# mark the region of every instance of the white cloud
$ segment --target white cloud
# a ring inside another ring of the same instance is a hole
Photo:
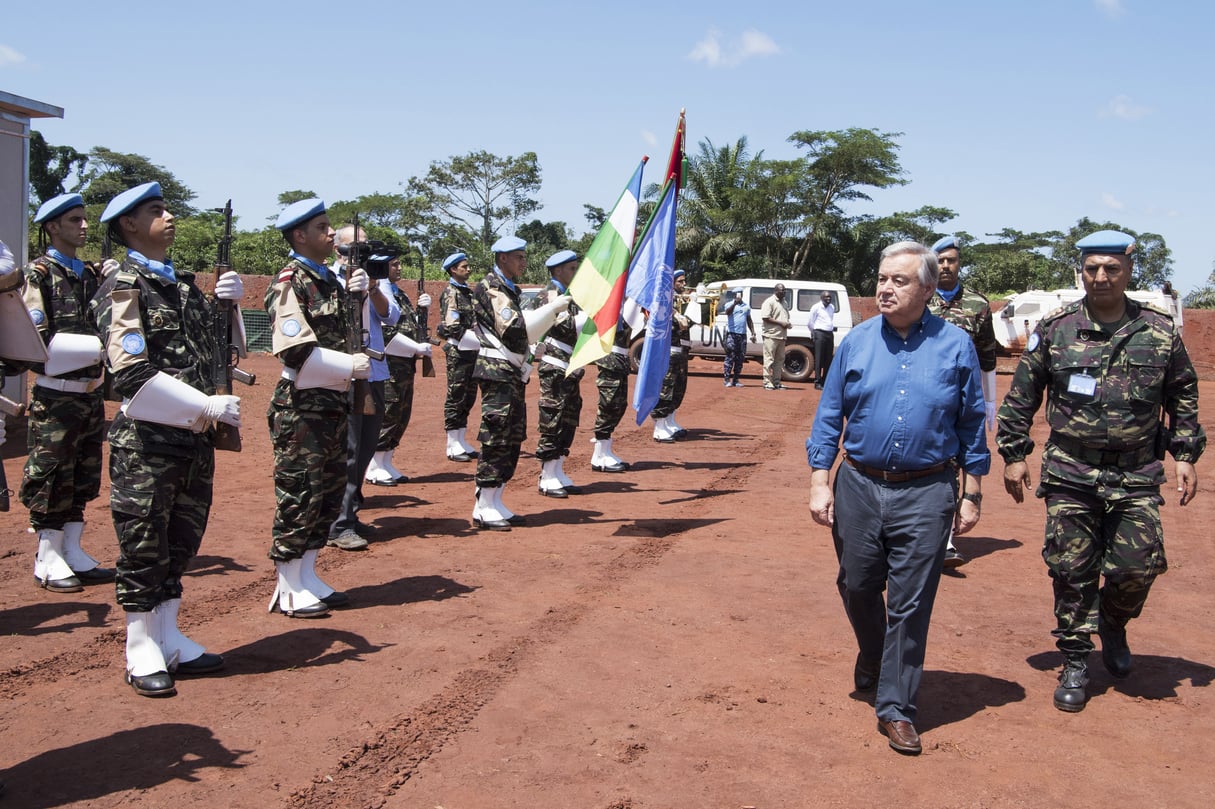
[[[1103,117],[1113,117],[1130,121],[1141,119],[1152,112],[1151,108],[1135,103],[1128,95],[1118,95],[1110,101],[1102,113]]]
[[[0,68],[23,63],[26,59],[25,55],[8,45],[0,44]]]
[[[1113,194],[1107,193],[1102,194],[1102,203],[1113,210],[1120,211],[1125,210],[1125,204],[1118,199]]]
[[[1094,4],[1102,13],[1111,18],[1117,18],[1122,16],[1126,10],[1122,0],[1094,0]]]
[[[770,56],[781,53],[781,48],[768,35],[753,29],[746,30],[738,37],[728,42],[723,42],[721,31],[712,28],[702,40],[695,45],[687,58],[693,61],[703,62],[710,67],[735,67],[752,58]]]
[[[641,135],[642,139],[651,147],[657,146],[658,140],[656,136],[653,132],[646,130],[642,130]]]

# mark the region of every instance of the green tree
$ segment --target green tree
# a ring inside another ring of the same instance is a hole
[[[750,164],[761,157],[750,154],[747,139],[744,135],[728,146],[717,147],[707,137],[698,144],[698,153],[689,159],[677,215],[679,222],[676,235],[677,263],[692,270],[692,279],[711,281],[732,275],[740,258],[744,255],[751,226],[734,206],[740,192],[754,177]]]
[[[1213,262],[1213,268],[1212,272],[1208,277],[1206,285],[1190,292],[1184,299],[1184,306],[1187,308],[1204,309],[1215,309],[1215,262]]]
[[[804,181],[796,193],[803,206],[802,238],[793,256],[793,270],[796,277],[804,277],[812,263],[815,244],[822,245],[821,237],[833,219],[837,221],[834,230],[839,231],[839,221],[845,216],[840,204],[847,201],[872,199],[861,189],[866,187],[881,188],[906,184],[897,154],[898,146],[895,139],[903,133],[885,133],[870,129],[851,128],[838,131],[797,131],[787,139],[806,151]]]
[[[181,182],[168,170],[152,163],[144,156],[118,152],[102,147],[94,147],[89,153],[89,160],[82,176],[82,194],[87,204],[105,205],[116,195],[137,185],[154,181],[160,183],[166,206],[176,216],[190,216],[197,211],[190,203],[197,195]]]
[[[42,134],[35,130],[31,130],[29,145],[29,162],[31,197],[31,206],[35,207],[48,200],[65,192],[65,183],[74,172],[79,178],[88,162],[88,156],[69,146],[53,146],[47,143]]]
[[[995,242],[963,242],[961,253],[964,270],[963,276],[967,284],[990,296],[1019,292],[1031,289],[1052,289],[1072,286],[1074,282],[1074,268],[1067,267],[1052,258],[1052,253],[1063,234],[1057,231],[1025,233],[1011,228],[1006,228],[998,233],[986,235],[996,237]]]
[[[507,224],[518,223],[542,206],[534,197],[541,185],[541,170],[535,152],[527,152],[516,157],[501,157],[482,150],[432,163],[425,177],[411,177],[405,184],[408,194],[419,198],[428,237],[436,242],[451,241],[453,236],[472,233],[486,250],[490,247]]]
[[[1080,265],[1080,254],[1074,243],[1098,230],[1114,230],[1126,233],[1136,238],[1136,248],[1133,255],[1134,267],[1129,289],[1145,289],[1161,286],[1171,279],[1173,268],[1172,255],[1162,236],[1152,233],[1138,233],[1131,229],[1113,222],[1098,223],[1084,216],[1065,233],[1060,234],[1052,248],[1052,257],[1056,263],[1058,277],[1069,279],[1065,285],[1070,286]]]

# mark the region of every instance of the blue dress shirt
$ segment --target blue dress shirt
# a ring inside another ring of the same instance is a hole
[[[727,323],[727,328],[728,332],[736,334],[746,334],[751,309],[747,303],[743,302],[736,303],[732,301],[727,303],[728,311],[726,311]]]
[[[841,433],[846,454],[863,465],[893,472],[917,471],[954,459],[970,474],[985,475],[991,466],[984,428],[985,410],[977,354],[969,334],[926,311],[904,340],[880,315],[855,326],[841,343],[827,377],[810,436],[806,443],[808,463],[814,469],[831,469],[837,457]]]
[[[382,325],[393,326],[400,320],[401,311],[393,293],[391,282],[386,279],[371,279],[371,283],[377,284],[388,300],[388,311],[386,315],[380,316],[368,298],[364,298],[363,323],[368,335],[367,347],[381,353],[384,348]],[[368,381],[379,382],[387,380],[390,375],[386,359],[370,359],[371,373]],[[330,268],[344,289],[346,285],[345,262]]]

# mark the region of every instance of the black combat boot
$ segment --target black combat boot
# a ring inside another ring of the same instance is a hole
[[[1102,658],[1106,669],[1115,679],[1123,679],[1131,673],[1132,667],[1132,656],[1127,643],[1125,627],[1118,627],[1103,617],[1099,615],[1098,630],[1102,646]]]
[[[1084,657],[1070,657],[1065,660],[1065,664],[1059,677],[1059,684],[1054,693],[1054,705],[1057,709],[1067,712],[1078,712],[1083,710],[1088,698],[1085,688],[1088,682],[1086,661]]]

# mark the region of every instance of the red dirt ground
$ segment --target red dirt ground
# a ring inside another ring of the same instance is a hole
[[[418,381],[418,404],[396,464],[415,479],[401,488],[372,488],[364,518],[377,528],[372,546],[361,554],[325,549],[319,563],[326,580],[350,593],[354,606],[313,622],[266,613],[274,572],[266,556],[273,505],[269,442],[263,416],[279,365],[261,354],[244,363],[260,382],[243,390],[245,451],[220,455],[215,508],[203,548],[186,582],[182,627],[228,661],[222,674],[179,681],[177,698],[139,698],[123,682],[123,617],[107,584],[72,595],[49,595],[31,582],[34,547],[20,503],[0,518],[0,769],[5,807],[294,807],[659,809],[669,807],[1032,807],[1070,805],[1208,807],[1215,803],[1208,744],[1214,733],[1215,630],[1211,627],[1215,505],[1208,462],[1199,463],[1200,495],[1182,511],[1171,488],[1163,511],[1170,565],[1130,634],[1137,669],[1128,680],[1114,683],[1094,655],[1091,704],[1081,714],[1062,714],[1050,704],[1059,658],[1053,647],[1050,585],[1039,554],[1044,513],[1040,500],[1018,507],[1003,493],[996,460],[979,528],[958,543],[972,561],[942,581],[919,702],[924,755],[904,759],[877,734],[871,704],[849,693],[855,647],[834,587],[835,563],[828,530],[811,523],[806,510],[808,478],[803,447],[818,398],[812,387],[765,393],[757,365],[747,365],[746,388],[723,390],[715,363],[697,360],[680,421],[693,432],[689,441],[660,446],[626,417],[615,448],[636,466],[626,475],[592,475],[587,429],[581,431],[566,469],[588,492],[561,502],[536,493],[537,461],[526,455],[505,499],[532,524],[507,534],[471,532],[472,468],[443,459],[442,375]],[[1212,426],[1214,320],[1187,312],[1187,343],[1202,371],[1203,421]],[[116,551],[105,491],[89,510],[88,550],[112,565]],[[19,481],[25,430],[15,420],[3,453],[9,482]],[[582,425],[594,419],[594,386],[586,379]]]

